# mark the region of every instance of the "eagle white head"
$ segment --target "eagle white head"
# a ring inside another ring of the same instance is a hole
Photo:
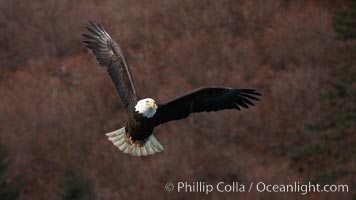
[[[136,111],[144,116],[144,117],[149,118],[153,117],[157,110],[157,105],[156,105],[154,100],[150,98],[146,98],[138,101],[135,107],[135,111]]]

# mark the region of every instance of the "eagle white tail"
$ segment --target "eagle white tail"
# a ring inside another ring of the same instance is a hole
[[[125,127],[122,128],[117,130],[106,134],[108,138],[119,150],[132,155],[135,156],[144,156],[151,155],[164,150],[162,146],[153,135],[154,134],[150,135],[148,139],[142,143],[138,143],[134,142],[129,138],[125,132]]]

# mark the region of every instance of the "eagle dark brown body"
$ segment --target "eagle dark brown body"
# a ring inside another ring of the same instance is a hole
[[[140,141],[144,141],[148,139],[148,138],[152,133],[154,129],[154,125],[153,120],[152,118],[147,118],[137,112],[133,111],[128,113],[128,120],[125,127],[126,132],[131,136],[134,141],[138,140]]]

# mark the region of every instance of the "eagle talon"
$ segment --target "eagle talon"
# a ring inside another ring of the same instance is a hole
[[[140,147],[144,146],[144,143],[145,145],[147,139],[143,140],[136,140],[131,137],[133,136],[131,136],[127,133],[125,133],[125,135],[127,139],[128,142],[132,145],[136,145]]]

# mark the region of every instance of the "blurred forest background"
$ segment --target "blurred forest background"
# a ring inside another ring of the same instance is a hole
[[[0,199],[55,199],[237,199],[355,199],[355,184],[356,60],[356,3],[352,0],[337,1],[333,0],[238,0],[206,1],[172,0],[168,1],[80,0],[42,1],[0,0],[0,140]],[[227,111],[211,114],[196,114],[187,119],[161,126],[154,133],[166,150],[153,156],[137,158],[119,152],[107,139],[104,133],[121,128],[127,117],[105,68],[99,68],[94,57],[81,42],[81,35],[88,20],[99,21],[121,46],[127,58],[139,92],[144,97],[153,97],[160,103],[199,86],[214,85],[256,89],[264,95],[255,107],[240,111]],[[349,193],[313,193],[303,196],[298,193],[212,193],[207,196],[200,193],[169,193],[164,190],[165,182],[204,181],[209,183],[238,181],[243,184],[262,181],[271,184],[290,184],[296,181],[326,184],[349,184]]]

